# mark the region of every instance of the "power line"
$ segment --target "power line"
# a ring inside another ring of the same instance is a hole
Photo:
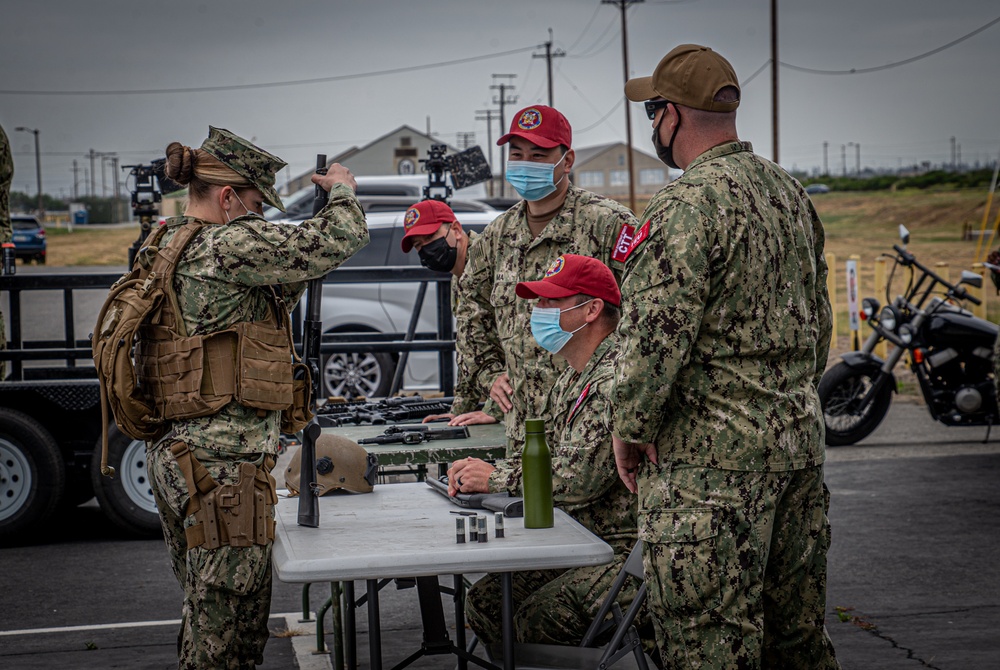
[[[296,80],[247,84],[215,86],[159,89],[117,90],[66,91],[54,90],[0,90],[0,94],[29,95],[63,95],[67,96],[88,95],[98,96],[105,95],[123,95],[189,93],[284,87],[316,84],[395,74],[448,66],[502,57],[534,50],[537,46],[533,45],[526,47],[465,58],[420,65],[409,66],[369,72]]]
[[[623,96],[607,113],[594,123],[584,128],[578,130],[574,130],[574,134],[579,135],[583,134],[595,128],[605,122],[614,112],[618,110],[624,102],[626,98]]]
[[[586,58],[595,54],[595,50],[609,32],[609,31],[621,24],[614,16],[605,29],[595,41],[586,49],[585,48],[581,54],[572,55],[573,58]]]
[[[756,71],[745,80],[740,83],[740,89],[745,88],[749,83],[766,69],[771,63],[771,59],[767,59]]]
[[[870,73],[893,68],[908,64],[941,52],[954,46],[984,31],[1000,22],[1000,16],[967,34],[939,47],[910,58],[884,65],[866,68],[854,68],[847,70],[828,70],[802,67],[779,61],[780,66],[794,70],[811,74],[828,75],[846,75]]]
[[[589,29],[601,8],[601,5],[598,3],[595,8],[594,12],[587,23],[583,30],[571,46],[566,49],[568,51],[572,51],[582,39]]]

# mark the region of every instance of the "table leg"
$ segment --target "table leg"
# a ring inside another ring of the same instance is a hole
[[[514,651],[513,608],[513,594],[512,573],[505,572],[501,574],[502,590],[502,623],[504,670],[514,670],[515,666]]]
[[[456,630],[456,646],[461,649],[466,650],[466,637],[464,611],[465,593],[464,579],[462,575],[454,575],[454,598]],[[460,656],[458,662],[458,670],[467,670],[468,664],[466,660]]]
[[[344,651],[343,644],[344,640],[343,621],[343,612],[341,602],[341,586],[339,582],[330,582],[331,594],[331,613],[332,633],[334,641],[333,663],[335,670],[345,670],[344,659]]]
[[[369,631],[370,667],[374,670],[382,670],[382,665],[380,631],[380,622],[378,592],[378,580],[367,580],[367,595]]]
[[[344,605],[344,621],[345,665],[347,670],[357,670],[356,623],[355,589],[353,581],[348,581],[343,583]]]

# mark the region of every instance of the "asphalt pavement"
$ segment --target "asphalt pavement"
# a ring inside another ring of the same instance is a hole
[[[884,424],[861,445],[829,449],[826,476],[832,496],[833,545],[829,557],[827,625],[843,668],[862,670],[921,668],[960,670],[1000,667],[1000,506],[997,483],[1000,476],[1000,429],[984,444],[985,428],[948,428],[933,422],[921,405],[897,400]],[[125,539],[90,505],[67,512],[59,524],[40,530],[32,541],[0,550],[0,666],[11,670],[139,668],[162,669],[177,667],[174,646],[181,594],[171,574],[162,541]],[[309,653],[315,645],[314,623],[300,623],[301,588],[276,582],[270,625],[273,634],[265,653],[264,670],[331,667],[328,656]],[[391,583],[382,593],[382,636],[386,667],[393,665],[421,646],[422,634],[415,589],[397,590]],[[368,669],[365,608],[359,612],[359,668]],[[454,659],[438,655],[416,661],[414,668],[455,668]],[[319,583],[311,590],[313,611],[329,593]]]

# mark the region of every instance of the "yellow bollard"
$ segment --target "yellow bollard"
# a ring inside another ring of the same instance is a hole
[[[831,341],[830,346],[831,350],[837,351],[837,303],[836,262],[836,255],[831,253],[826,253],[825,256],[828,268],[827,286],[832,315]]]
[[[982,277],[983,288],[978,288],[968,285],[964,285],[968,292],[973,297],[977,298],[982,302],[978,305],[971,305],[971,310],[974,316],[983,319],[987,319],[987,297],[988,291],[985,289],[988,279],[985,275],[986,267],[981,263],[975,263],[971,265],[973,273],[974,272]]]
[[[874,270],[875,296],[880,302],[886,297],[886,266],[887,260],[883,257],[875,258],[874,265]],[[883,340],[876,345],[874,352],[875,355],[884,360],[887,356],[887,342]]]
[[[935,273],[945,281],[950,282],[950,273],[949,264],[945,262],[937,262],[935,265]]]

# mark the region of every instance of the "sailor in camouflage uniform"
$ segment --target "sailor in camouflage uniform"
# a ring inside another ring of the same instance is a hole
[[[824,626],[829,496],[823,481],[824,427],[817,386],[826,363],[831,334],[823,227],[802,187],[776,165],[757,156],[736,134],[735,114],[740,98],[738,79],[728,61],[704,46],[681,45],[662,58],[652,76],[627,81],[626,94],[632,101],[645,101],[659,158],[686,171],[652,198],[626,258],[619,366],[613,390],[615,451],[619,474],[639,499],[639,538],[644,541],[644,564],[663,665],[670,668],[838,668],[833,648]]]
[[[9,202],[9,196],[14,170],[11,147],[7,136],[2,126],[0,126],[0,244],[12,242],[12,227]],[[7,338],[3,312],[0,310],[0,350],[6,349]],[[4,379],[6,375],[6,361],[0,361],[0,379]]]
[[[347,169],[335,163],[326,176],[315,175],[312,180],[330,192],[329,204],[315,217],[295,226],[267,222],[260,216],[264,202],[284,210],[274,186],[275,175],[286,163],[226,130],[213,128],[199,151],[174,143],[167,148],[167,177],[189,187],[189,202],[185,216],[168,219],[163,245],[186,224],[197,219],[208,224],[197,233],[178,260],[173,289],[188,334],[205,334],[225,329],[238,322],[258,322],[267,318],[274,302],[270,286],[279,285],[289,308],[299,300],[309,279],[322,276],[339,265],[369,241],[363,212],[354,194],[355,180]],[[184,593],[183,620],[178,640],[180,668],[251,668],[263,661],[271,592],[271,543],[221,547],[189,546],[184,532],[196,522],[186,514],[190,494],[183,470],[170,448],[182,442],[220,485],[233,484],[240,476],[240,465],[248,462],[259,468],[278,453],[280,412],[252,409],[234,400],[212,416],[172,421],[168,435],[148,446],[149,472],[173,568]]]
[[[612,336],[619,318],[620,295],[615,276],[607,266],[592,258],[568,254],[558,257],[541,281],[519,283],[515,290],[521,299],[539,299],[534,310],[537,315],[553,309],[547,330],[538,315],[532,319],[532,329],[540,344],[570,364],[555,383],[548,399],[546,437],[552,453],[553,499],[558,506],[614,548],[615,558],[609,565],[515,573],[513,577],[515,610],[514,621],[517,641],[578,645],[636,541],[636,501],[616,474],[612,452],[610,390],[617,358]],[[466,493],[501,490],[520,496],[522,485],[520,458],[516,455],[492,465],[474,457],[456,461],[448,472],[453,491]],[[469,590],[466,608],[469,624],[484,643],[497,644],[502,641],[501,586],[499,575],[487,575]],[[623,589],[617,601],[625,610],[637,592],[634,585]]]
[[[517,282],[539,280],[561,254],[570,253],[593,257],[609,265],[618,277],[621,267],[619,251],[634,232],[635,216],[619,203],[571,185],[568,178],[575,159],[570,125],[563,115],[550,107],[538,105],[521,110],[512,120],[509,133],[499,139],[497,145],[510,144],[506,178],[524,199],[489,224],[472,250],[460,284],[463,303],[457,313],[456,344],[460,377],[470,378],[504,410],[509,457],[519,453],[524,441],[524,421],[529,418],[545,418],[542,412],[546,397],[566,364],[540,348],[531,335],[529,324],[531,305],[517,299],[514,290]]]
[[[404,254],[416,249],[422,266],[437,272],[450,272],[453,276],[451,283],[451,306],[453,314],[457,313],[459,301],[459,280],[465,269],[469,249],[478,237],[476,231],[465,231],[454,212],[445,202],[429,199],[413,204],[405,213],[403,225],[406,231],[400,243]],[[483,396],[472,378],[462,375],[456,384],[451,412],[447,414],[425,416],[424,423],[448,418],[451,425],[471,425],[497,422],[502,415],[494,403],[487,401],[486,411],[478,411],[479,399]]]

